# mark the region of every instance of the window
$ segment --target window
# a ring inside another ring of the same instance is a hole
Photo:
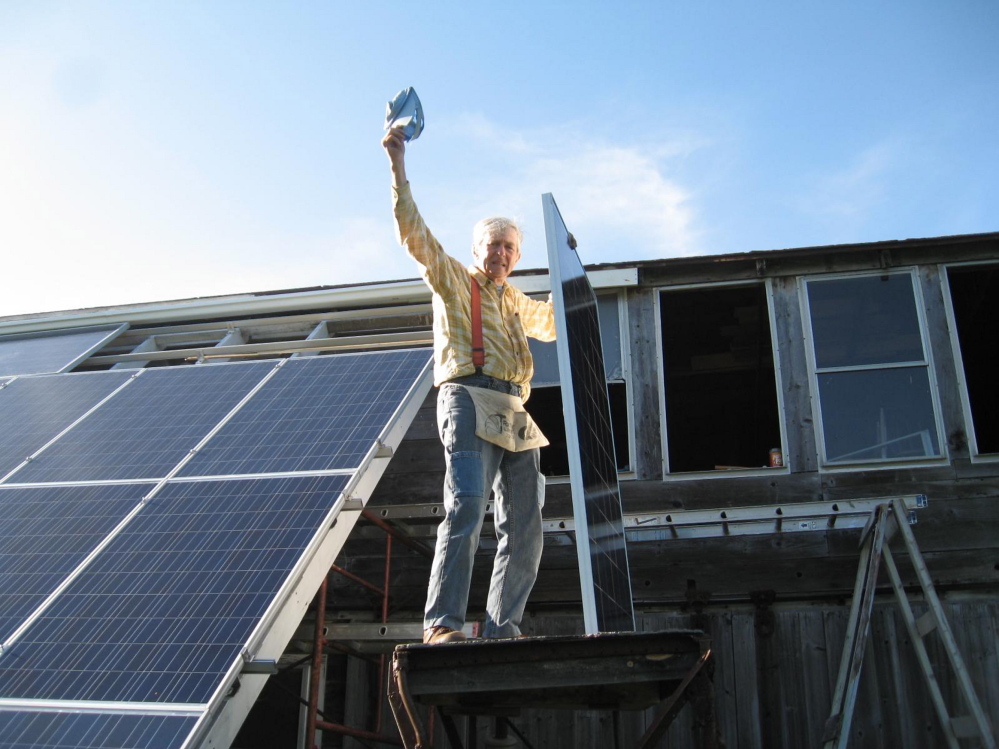
[[[821,456],[825,464],[849,464],[934,458],[942,456],[938,413],[919,314],[913,272],[896,272],[880,274],[805,281],[806,322],[811,325],[809,354],[813,377],[813,390],[818,396],[817,422]]]
[[[544,475],[551,477],[569,476],[567,447],[556,343],[528,339],[534,360],[535,369],[530,396],[525,406],[551,444],[540,452],[541,470]],[[622,318],[619,294],[598,294],[598,312],[618,471],[630,471],[630,433],[625,348],[622,344]]]
[[[665,399],[665,452],[668,473],[755,469],[769,466],[771,450],[782,450],[778,395],[766,285],[759,283],[753,285],[708,287],[662,290],[659,295]]]
[[[958,352],[959,374],[963,375],[966,418],[969,428],[969,440],[973,455],[999,454],[999,389],[995,388],[996,374],[991,358],[996,344],[996,332],[999,328],[999,266],[977,266],[949,267],[946,272]]]

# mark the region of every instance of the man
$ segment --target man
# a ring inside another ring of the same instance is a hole
[[[520,634],[519,626],[537,574],[542,548],[541,510],[544,500],[544,478],[539,471],[539,448],[507,449],[478,435],[475,405],[498,392],[526,401],[534,368],[526,337],[549,341],[556,337],[552,303],[532,300],[507,282],[520,257],[521,232],[513,220],[498,218],[481,220],[473,230],[473,265],[467,267],[447,254],[427,228],[414,203],[405,171],[405,139],[401,130],[393,128],[381,141],[391,165],[397,238],[420,267],[422,277],[433,292],[435,384],[439,386],[438,430],[445,449],[444,519],[439,526],[424,618],[424,643],[444,643],[462,640],[473,562],[490,492],[495,493],[494,522],[498,541],[486,607],[485,637],[514,637]],[[472,284],[480,286],[481,336],[484,360],[478,367],[473,359]]]

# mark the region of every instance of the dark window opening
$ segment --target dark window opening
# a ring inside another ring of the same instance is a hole
[[[541,430],[549,440],[550,445],[540,450],[541,471],[545,476],[558,477],[569,475],[568,457],[561,387],[540,387],[533,389],[525,406]],[[619,471],[628,471],[630,466],[626,384],[619,382],[612,382],[607,385],[617,466]]]
[[[770,450],[782,446],[769,314],[764,285],[740,287],[704,288],[660,292],[669,473],[767,467]]]
[[[947,272],[972,419],[978,454],[999,453],[999,390],[995,387],[996,373],[991,360],[995,346],[996,332],[999,327],[999,266],[949,268]]]
[[[265,686],[243,723],[232,745],[244,749],[294,749],[297,745],[301,709],[300,696],[302,689],[302,668],[284,669],[267,679]],[[330,710],[328,701],[324,713],[329,721],[341,719],[336,708]],[[333,680],[327,682],[328,687]]]

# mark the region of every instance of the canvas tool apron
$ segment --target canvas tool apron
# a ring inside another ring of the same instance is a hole
[[[547,446],[549,442],[526,410],[520,396],[477,387],[463,385],[473,401],[476,414],[476,435],[482,439],[514,452]],[[477,279],[471,277],[472,353],[473,362],[480,373],[484,363],[484,351],[482,339],[481,305],[480,288]]]

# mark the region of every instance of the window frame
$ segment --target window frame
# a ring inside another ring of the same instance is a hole
[[[979,448],[965,372],[964,359],[961,346],[950,282],[950,268],[963,269],[975,267],[987,267],[999,269],[999,260],[985,260],[942,264],[944,281],[941,285],[945,311],[948,326],[951,351],[954,361],[965,434],[967,438],[970,461],[974,463],[999,463],[999,453],[982,453]]]
[[[890,470],[904,467],[944,464],[949,461],[939,390],[928,331],[923,294],[918,279],[918,270],[915,266],[898,268],[828,274],[811,274],[798,277],[797,282],[802,322],[802,330],[811,399],[813,404],[812,417],[819,472],[831,472],[866,470]],[[915,458],[856,459],[852,460],[830,461],[827,455],[822,404],[819,387],[819,375],[840,372],[879,371],[925,367],[939,454]],[[889,275],[907,276],[910,282],[923,355],[922,362],[911,361],[831,367],[818,368],[815,355],[815,344],[808,293],[808,283],[888,276]]]
[[[788,456],[788,444],[783,380],[776,324],[774,298],[774,285],[771,278],[673,285],[654,287],[655,339],[661,449],[661,470],[664,481],[678,481],[748,477],[789,474],[793,468]],[[780,432],[780,448],[782,456],[782,466],[778,468],[764,467],[737,469],[701,471],[690,471],[671,473],[669,469],[669,432],[666,406],[665,361],[664,341],[662,335],[662,294],[674,291],[760,286],[762,285],[767,307],[776,390],[777,414]]]

